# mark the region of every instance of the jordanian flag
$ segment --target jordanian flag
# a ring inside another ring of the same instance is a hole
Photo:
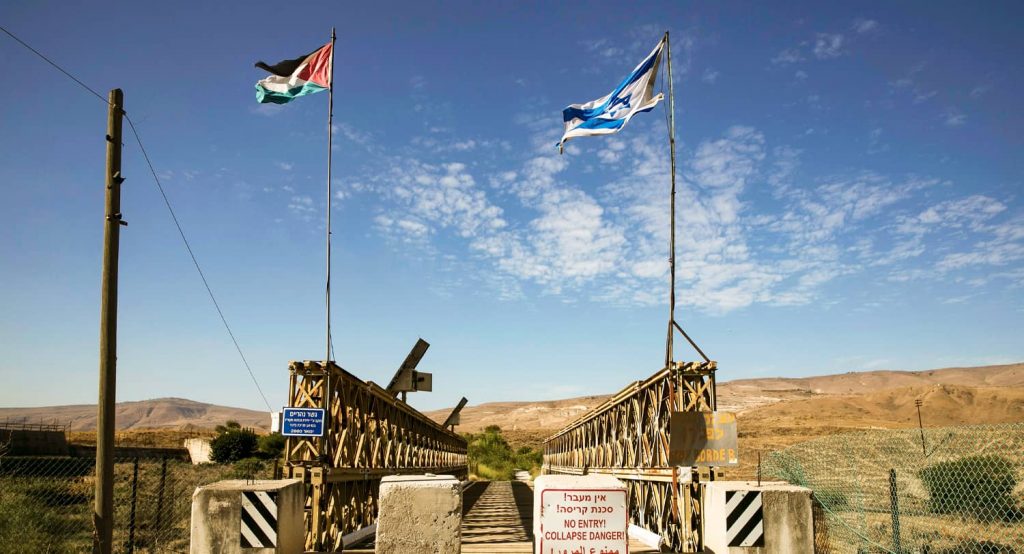
[[[282,61],[272,66],[260,61],[254,65],[265,70],[273,75],[259,81],[256,85],[257,102],[282,104],[289,102],[295,98],[329,89],[331,85],[333,54],[332,43],[328,44],[307,55],[294,59]]]

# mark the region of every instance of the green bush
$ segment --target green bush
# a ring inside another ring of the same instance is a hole
[[[258,437],[251,429],[238,429],[230,428],[211,441],[211,458],[214,462],[223,463],[230,463],[253,456],[258,446]]]
[[[463,434],[468,444],[468,464],[471,473],[482,479],[497,480],[512,480],[516,470],[525,470],[533,473],[534,469],[539,468],[542,462],[542,453],[538,452],[527,446],[522,447],[514,451],[502,435],[500,427],[492,425],[485,428],[482,433],[475,434],[469,433]]]
[[[236,421],[232,420],[228,420],[224,425],[219,425],[215,427],[215,430],[218,435],[226,433],[232,430],[241,430],[241,425]]]
[[[237,479],[255,479],[264,469],[264,463],[260,458],[250,457],[235,462],[232,467],[233,471],[232,476]]]
[[[978,455],[938,463],[920,470],[918,474],[929,494],[929,508],[935,514],[959,514],[976,518],[983,521],[1012,520],[1019,519],[1021,514],[1012,495],[1017,482],[1011,461],[995,455]]]
[[[265,455],[269,459],[277,458],[281,455],[285,447],[285,437],[279,433],[271,433],[271,434],[258,437],[258,448],[259,452]]]

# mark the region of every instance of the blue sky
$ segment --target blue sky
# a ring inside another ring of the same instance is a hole
[[[669,30],[672,36],[678,141],[679,321],[720,366],[720,379],[999,363],[1024,360],[1024,188],[1020,4],[1011,3],[735,3],[310,3],[295,11],[276,3],[196,3],[87,5],[14,1],[0,7],[2,24],[101,92],[120,87],[193,248],[272,406],[285,404],[288,360],[322,358],[327,94],[313,95],[282,107],[256,105],[253,84],[265,75],[251,64],[299,56],[328,41],[331,24],[337,27],[334,174],[334,340],[339,363],[364,379],[386,383],[419,335],[433,344],[420,368],[434,373],[435,392],[410,395],[412,405],[429,409],[469,402],[555,398],[612,392],[660,368],[667,314],[668,148],[664,109],[638,116],[617,136],[575,139],[560,157],[561,108],[605,95]],[[92,403],[96,395],[105,105],[2,34],[0,64],[12,82],[1,88],[0,241],[0,406]],[[121,263],[118,400],[171,396],[265,409],[193,268],[135,144],[125,147]],[[677,359],[696,358],[679,344]]]

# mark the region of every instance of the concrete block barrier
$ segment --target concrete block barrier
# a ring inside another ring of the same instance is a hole
[[[715,481],[704,484],[705,506],[705,552],[709,554],[812,554],[814,543],[811,489],[780,482],[762,482],[759,487],[756,482],[744,481]]]
[[[303,488],[300,479],[282,480],[226,480],[197,488],[193,495],[191,521],[190,554],[296,554],[304,551]]]
[[[461,547],[462,503],[462,483],[451,475],[409,475],[383,477],[380,486],[375,553],[380,554],[459,554]]]

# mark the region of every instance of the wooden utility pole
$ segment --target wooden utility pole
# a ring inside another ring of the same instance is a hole
[[[93,552],[100,554],[112,553],[113,515],[114,500],[113,495],[116,363],[118,263],[120,226],[125,225],[120,210],[121,162],[123,95],[121,89],[112,89],[109,94],[108,122],[106,138],[106,177],[104,238],[101,295],[101,309],[99,351],[99,383],[95,499],[93,519],[94,523]]]

